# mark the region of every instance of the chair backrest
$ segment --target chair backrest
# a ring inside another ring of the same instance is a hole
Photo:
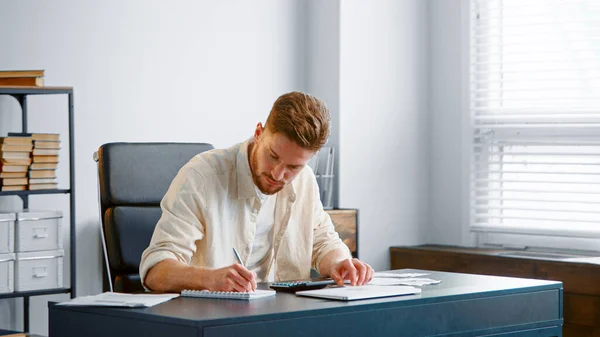
[[[122,292],[134,292],[143,290],[138,272],[141,255],[150,242],[155,226],[161,215],[160,202],[178,171],[193,157],[202,152],[213,149],[212,145],[204,143],[109,143],[101,146],[95,155],[95,159],[98,163],[100,215],[104,240],[103,244],[107,261],[106,271],[113,291]]]

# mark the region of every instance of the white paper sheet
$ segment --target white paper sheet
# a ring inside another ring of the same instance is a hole
[[[179,296],[179,294],[129,294],[109,292],[105,292],[97,295],[78,297],[65,302],[58,303],[58,305],[73,306],[99,306],[122,307],[134,308],[137,307],[150,307],[162,303]]]
[[[433,284],[438,284],[442,281],[428,278],[389,278],[385,277],[381,278],[379,277],[375,277],[367,284],[370,285],[382,286],[395,285],[400,285],[419,286]]]
[[[391,286],[383,287],[379,286],[363,285],[364,286],[346,287],[330,287],[322,289],[295,292],[297,296],[302,296],[322,298],[347,301],[383,297],[408,295],[419,294],[421,293],[421,289],[412,287],[400,286]]]
[[[398,278],[419,277],[429,275],[426,273],[401,273],[381,272],[375,272],[372,277],[379,277]]]
[[[600,257],[581,257],[579,258],[569,258],[562,260],[565,261],[576,262],[585,263],[596,264],[600,264]]]

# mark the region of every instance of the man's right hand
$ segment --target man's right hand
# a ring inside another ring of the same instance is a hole
[[[185,289],[191,289],[198,290],[207,289],[213,291],[232,291],[241,292],[252,291],[256,289],[256,274],[250,271],[240,264],[236,264],[226,267],[218,269],[190,266],[182,263],[173,259],[166,259],[159,262],[149,270],[144,281],[147,288],[154,291],[163,292],[179,292]]]
[[[208,290],[215,291],[224,291],[247,292],[256,290],[257,285],[255,273],[250,271],[240,264],[232,264],[234,265],[218,269],[207,271],[207,279],[206,286]]]

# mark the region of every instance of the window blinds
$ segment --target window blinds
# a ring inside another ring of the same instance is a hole
[[[470,10],[471,20],[470,69],[470,106],[473,141],[471,169],[471,230],[487,232],[520,232],[540,234],[555,234],[588,237],[600,237],[600,0],[472,0]]]

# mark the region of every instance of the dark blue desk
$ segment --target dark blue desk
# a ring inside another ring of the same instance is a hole
[[[423,293],[418,295],[345,302],[297,297],[292,294],[278,293],[275,297],[250,301],[223,300],[190,298],[178,298],[151,308],[130,309],[76,307],[63,307],[49,304],[49,337],[142,336],[212,337],[289,336],[358,336],[362,337],[379,336],[442,336],[465,337],[469,336],[506,337],[561,337],[563,320],[563,294],[561,282],[439,272],[431,272],[430,277],[443,280],[441,284],[423,287]],[[418,272],[406,269],[401,272]]]

